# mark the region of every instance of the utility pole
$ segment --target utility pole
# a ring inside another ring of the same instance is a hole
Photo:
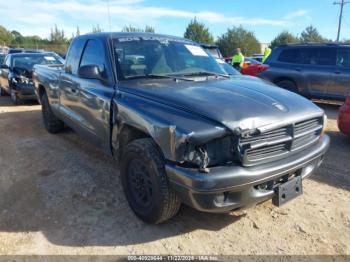
[[[337,38],[337,42],[339,42],[340,36],[341,27],[342,23],[343,10],[344,6],[345,5],[349,3],[350,3],[350,1],[341,0],[341,2],[335,2],[332,4],[336,5],[340,5],[340,13],[339,18],[338,29]]]

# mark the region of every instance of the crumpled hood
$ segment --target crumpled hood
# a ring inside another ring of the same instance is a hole
[[[28,79],[32,79],[33,70],[29,70],[24,68],[15,67],[13,70],[14,76],[20,76],[28,78]]]
[[[142,81],[138,80],[123,82],[120,86],[120,90],[133,93],[168,105],[200,115],[220,123],[233,131],[253,129],[257,128],[262,129],[268,129],[308,118],[322,115],[323,111],[310,101],[298,95],[275,86],[264,81],[253,77],[238,76],[229,80],[216,80],[187,82],[185,81],[177,82],[170,80],[152,80]]]

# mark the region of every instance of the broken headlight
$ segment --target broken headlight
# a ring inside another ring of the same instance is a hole
[[[32,81],[28,78],[23,76],[18,76],[11,79],[11,80],[13,84],[20,83],[26,84],[30,84],[31,82]]]
[[[223,138],[217,139],[202,145],[187,144],[184,158],[185,162],[201,170],[206,171],[207,168],[217,166],[229,164],[235,161],[234,144],[233,138],[228,136]]]

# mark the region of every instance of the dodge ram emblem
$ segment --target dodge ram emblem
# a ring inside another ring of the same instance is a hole
[[[277,102],[276,102],[271,105],[275,106],[278,110],[285,112],[287,112],[288,111],[286,107],[281,104]]]

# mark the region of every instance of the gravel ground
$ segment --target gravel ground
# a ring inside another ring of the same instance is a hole
[[[321,105],[326,111],[329,117],[328,132],[332,139],[331,148],[321,168],[304,183],[304,195],[277,209],[269,201],[241,213],[221,214],[208,214],[199,212],[183,206],[177,216],[167,223],[156,226],[144,224],[130,210],[123,194],[118,174],[118,168],[111,158],[102,153],[68,129],[64,133],[57,135],[50,135],[44,129],[41,119],[40,105],[26,104],[22,106],[11,106],[8,97],[0,97],[0,254],[87,254],[91,255],[108,254],[190,254],[194,255],[261,254],[350,254],[350,137],[340,134],[336,126],[337,106]]]

